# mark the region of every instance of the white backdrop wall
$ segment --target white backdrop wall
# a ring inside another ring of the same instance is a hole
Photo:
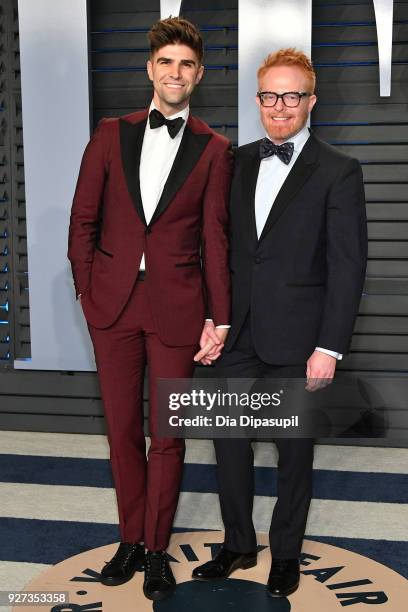
[[[292,47],[302,50],[310,57],[311,53],[312,0],[293,0],[282,2],[282,0],[239,0],[239,19],[238,42],[239,66],[238,94],[239,98],[238,121],[239,144],[242,145],[265,136],[264,130],[259,120],[259,111],[255,101],[257,89],[257,71],[262,61],[268,54],[281,48]]]
[[[31,339],[32,360],[14,360],[15,368],[50,370],[94,370],[93,355],[84,319],[80,307],[75,298],[69,263],[67,259],[67,237],[70,209],[82,154],[89,137],[89,87],[86,1],[82,0],[18,0],[19,20],[25,179]]]

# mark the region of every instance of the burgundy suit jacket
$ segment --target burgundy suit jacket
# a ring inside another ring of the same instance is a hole
[[[213,318],[215,324],[228,324],[230,319],[230,282],[228,262],[228,203],[232,169],[232,155],[229,141],[209,128],[204,122],[189,115],[175,161],[150,224],[146,224],[140,192],[139,172],[140,157],[148,111],[144,110],[118,118],[101,120],[84,152],[73,202],[70,221],[68,257],[71,263],[76,293],[82,294],[81,302],[86,320],[93,326],[101,329],[109,327],[118,319],[129,298],[137,276],[143,252],[146,260],[146,284],[151,308],[161,341],[171,347],[198,343],[205,316]]]

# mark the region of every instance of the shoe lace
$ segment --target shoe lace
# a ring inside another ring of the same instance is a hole
[[[146,561],[146,567],[149,578],[161,578],[168,582],[169,582],[166,575],[166,558],[165,554],[161,553],[162,554],[148,554]]]
[[[131,557],[138,548],[138,544],[127,545],[120,544],[120,545],[114,556],[111,560],[106,563],[106,565],[117,562],[120,564],[126,565]]]

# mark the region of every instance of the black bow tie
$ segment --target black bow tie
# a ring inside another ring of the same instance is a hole
[[[287,165],[291,160],[293,154],[294,148],[294,142],[287,142],[280,145],[275,144],[267,138],[263,138],[260,144],[260,158],[262,159],[276,155],[281,161]]]
[[[166,119],[162,113],[156,109],[153,109],[149,115],[149,120],[150,128],[153,129],[166,125],[170,136],[173,139],[177,134],[181,128],[185,120],[181,116],[174,119]]]

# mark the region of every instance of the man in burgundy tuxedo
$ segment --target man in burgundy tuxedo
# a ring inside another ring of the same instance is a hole
[[[121,543],[113,559],[101,570],[101,582],[106,585],[119,585],[130,579],[136,571],[145,570],[144,593],[150,600],[162,599],[174,592],[175,582],[165,554],[177,505],[184,455],[184,440],[157,437],[157,378],[188,378],[193,375],[194,357],[199,349],[217,342],[218,353],[211,347],[207,363],[218,354],[226,337],[230,314],[230,291],[227,248],[227,213],[232,161],[230,142],[189,113],[189,98],[203,74],[201,37],[195,26],[179,17],[158,21],[149,33],[151,52],[146,68],[155,91],[149,109],[100,122],[84,152],[71,213],[68,256],[71,262],[76,292],[79,297],[93,343],[109,437],[111,462],[118,503]],[[147,459],[143,426],[143,383],[146,361],[149,369],[149,423],[151,442]]]

